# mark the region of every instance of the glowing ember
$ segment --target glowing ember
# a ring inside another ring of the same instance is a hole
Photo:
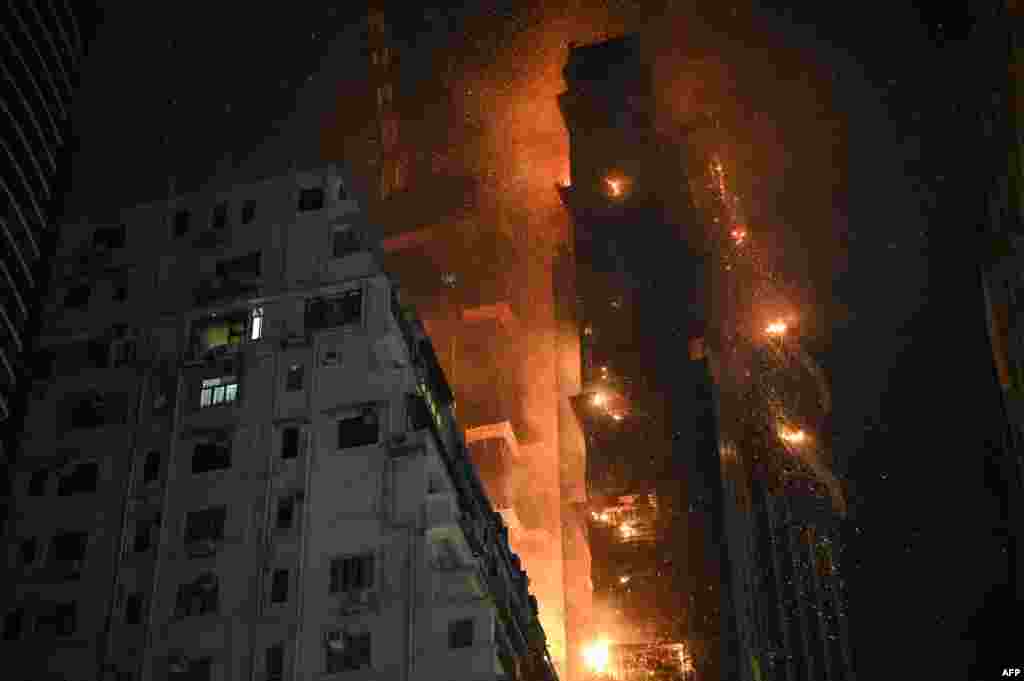
[[[736,228],[731,231],[730,234],[732,238],[737,245],[742,245],[747,237],[747,231],[741,228]]]
[[[787,332],[788,328],[787,324],[783,321],[777,321],[768,325],[766,329],[766,333],[773,336],[780,337],[784,335]]]
[[[624,539],[629,539],[634,537],[637,535],[637,531],[633,524],[629,522],[623,522],[619,527],[619,531]]]
[[[605,638],[601,638],[584,646],[582,651],[585,664],[588,670],[594,673],[602,674],[606,671],[609,661],[609,650],[610,642]]]
[[[621,196],[623,189],[623,183],[621,180],[608,178],[606,182],[610,196],[616,197]]]
[[[592,404],[595,406],[600,407],[604,406],[607,402],[607,397],[602,393],[595,393],[592,398]]]
[[[624,416],[620,413],[615,413],[611,415],[613,419],[617,422],[621,422],[623,420]]]
[[[631,578],[630,576],[626,575],[619,577],[619,580],[620,584],[625,584],[629,582]]]
[[[793,444],[798,444],[804,442],[807,438],[806,433],[802,430],[792,430],[783,428],[778,435],[784,441]]]

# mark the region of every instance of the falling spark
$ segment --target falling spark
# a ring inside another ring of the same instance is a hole
[[[587,668],[592,672],[598,674],[602,674],[606,671],[609,661],[609,648],[610,644],[607,638],[603,637],[584,646],[583,651],[584,662]]]
[[[631,577],[627,575],[622,575],[624,576],[620,576],[619,580],[620,584],[625,584],[629,582],[631,578]]]

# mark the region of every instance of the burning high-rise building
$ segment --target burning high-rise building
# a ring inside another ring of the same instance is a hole
[[[564,73],[568,90],[559,98],[570,136],[571,180],[562,193],[573,217],[583,392],[575,402],[587,436],[587,478],[595,612],[604,613],[591,633],[597,640],[606,635],[611,642],[609,669],[627,679],[640,660],[676,660],[668,669],[677,679],[696,672],[700,679],[731,678],[733,659],[729,557],[723,545],[722,488],[714,398],[707,360],[701,349],[706,312],[703,259],[689,247],[699,234],[689,192],[685,154],[656,129],[651,70],[637,35],[586,46],[572,46]],[[679,647],[686,655],[627,655],[630,646]]]

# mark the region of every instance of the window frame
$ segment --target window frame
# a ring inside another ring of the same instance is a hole
[[[289,365],[286,372],[285,383],[285,392],[299,392],[304,390],[305,386],[305,365],[301,363],[295,363]]]
[[[225,199],[215,203],[211,210],[210,217],[210,221],[209,225],[211,230],[225,230],[229,225],[230,205],[230,201]]]
[[[377,582],[377,557],[375,551],[370,550],[356,553],[333,556],[328,564],[329,572],[329,584],[328,593],[335,596],[340,595],[344,596],[374,589]]]
[[[476,644],[476,627],[475,618],[471,617],[464,617],[448,621],[448,649],[453,650],[471,648]]]
[[[350,633],[338,627],[324,631],[324,673],[335,674],[366,669],[372,669],[373,659],[373,651],[372,634],[368,629]],[[345,650],[335,651],[330,644],[331,640],[346,640]]]
[[[252,198],[244,200],[241,207],[240,222],[243,225],[247,225],[252,223],[255,219],[257,200]]]
[[[304,432],[300,426],[286,426],[281,429],[281,443],[280,456],[281,460],[293,460],[299,458],[302,453]],[[294,450],[290,447],[291,432],[295,432],[294,441]],[[293,451],[295,452],[290,455],[285,455]]]
[[[354,225],[345,222],[345,224],[333,225],[331,229],[331,257],[334,259],[341,259],[357,253],[362,252],[364,248],[360,234]],[[339,240],[339,235],[345,235],[344,240]],[[344,247],[339,253],[339,244]]]
[[[326,204],[326,196],[327,192],[323,186],[309,187],[304,187],[300,186],[298,190],[298,195],[296,203],[296,212],[303,213],[320,211],[324,209]]]
[[[142,484],[147,485],[160,481],[162,470],[162,452],[157,449],[152,449],[145,452],[143,459]],[[155,467],[155,473],[152,472]]]
[[[214,504],[186,512],[183,525],[183,542],[186,548],[193,547],[209,543],[214,544],[220,544],[225,540],[228,521],[228,506],[224,504]],[[197,533],[209,530],[213,531],[210,536]]]
[[[191,229],[192,215],[192,211],[187,208],[179,208],[173,212],[171,217],[172,229],[172,234],[175,239],[181,238],[187,235]]]
[[[225,375],[201,379],[199,395],[199,408],[204,409],[233,404],[239,401],[239,391],[240,382],[238,377],[234,375]]]
[[[297,501],[294,494],[279,496],[275,507],[274,526],[275,531],[290,531],[294,529],[296,521],[295,514],[297,505]],[[287,518],[287,524],[282,524],[282,518]]]
[[[379,445],[384,439],[385,434],[384,409],[380,402],[362,405],[356,405],[336,415],[334,419],[337,437],[335,446],[337,451]],[[369,414],[373,414],[376,420],[376,437],[372,442],[360,440],[355,442],[346,442],[343,437],[342,430],[344,423],[360,420],[364,421]],[[346,416],[345,415],[354,413],[354,415]]]
[[[269,603],[273,606],[277,606],[287,604],[289,600],[291,578],[289,569],[285,568],[276,568],[271,572],[270,587],[268,597]]]
[[[258,341],[263,339],[263,335],[265,319],[265,312],[263,306],[255,306],[250,310],[249,317],[248,331],[247,335],[250,342]]]

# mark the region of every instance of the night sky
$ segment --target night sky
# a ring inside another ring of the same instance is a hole
[[[988,443],[997,442],[1000,404],[986,337],[978,276],[966,242],[973,237],[970,201],[955,190],[963,170],[948,139],[964,128],[955,107],[959,76],[935,69],[970,23],[965,12],[893,8],[884,3],[802,3],[786,8],[740,4],[701,9],[701,3],[622,2],[480,3],[460,9],[436,8],[433,22],[415,15],[408,35],[432,25],[432,40],[456,40],[465,57],[461,79],[495,85],[495,114],[468,99],[458,106],[478,107],[485,124],[517,123],[512,140],[551,136],[551,122],[540,113],[535,131],[518,105],[525,96],[554,96],[567,42],[646,26],[676,63],[687,39],[708,65],[700,94],[704,104],[717,100],[737,133],[732,146],[738,183],[752,229],[759,231],[782,286],[801,313],[807,343],[830,377],[834,402],[834,458],[850,480],[851,523],[844,569],[850,586],[852,639],[859,678],[976,678],[965,671],[971,661],[1022,666],[994,636],[1000,616],[997,604],[1007,579],[1007,555],[998,531],[1000,482]],[[188,192],[230,162],[248,176],[275,175],[325,154],[323,130],[344,94],[340,84],[360,75],[343,57],[357,32],[349,3],[309,3],[265,7],[259,3],[212,3],[195,13],[167,3],[112,3],[87,60],[75,124],[81,142],[67,214],[102,216],[106,210],[165,197],[169,173]],[[511,175],[532,167],[526,155],[496,143],[495,165]],[[674,21],[656,26],[667,4]]]

